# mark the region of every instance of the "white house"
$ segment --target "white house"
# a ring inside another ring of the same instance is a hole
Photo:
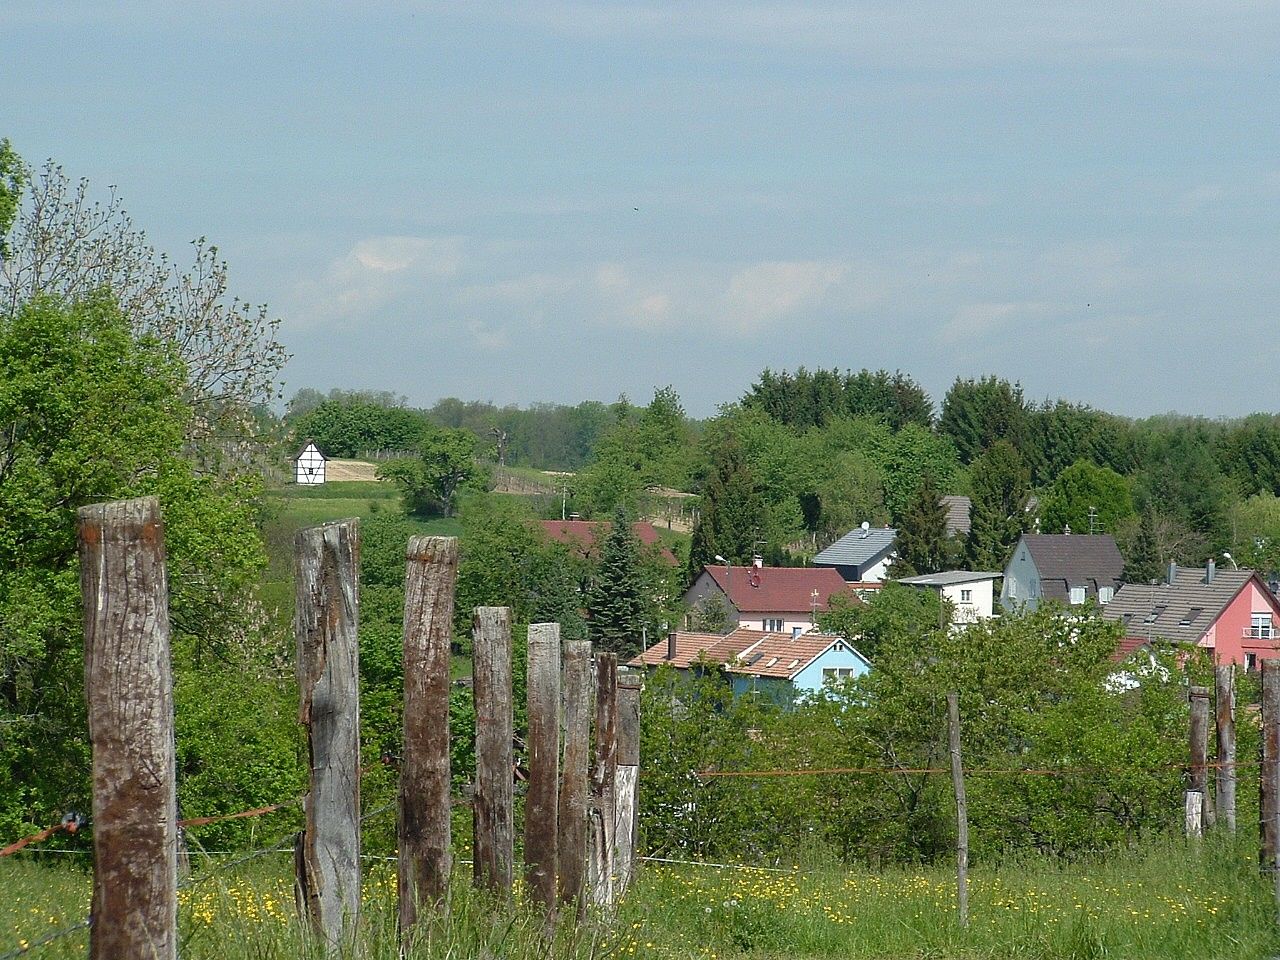
[[[302,485],[316,485],[325,483],[325,466],[327,458],[321,453],[313,442],[308,440],[304,447],[295,459],[295,483]]]
[[[815,567],[834,568],[847,583],[876,583],[884,581],[888,575],[888,569],[895,556],[896,529],[890,528],[874,528],[866,523],[846,534],[817,554],[813,562]]]
[[[839,573],[827,568],[767,567],[757,563],[750,566],[707,565],[684,595],[684,603],[694,611],[710,603],[720,603],[728,616],[728,624],[769,633],[803,634],[814,629],[817,614],[827,611],[832,595],[850,593]]]
[[[902,578],[897,582],[922,589],[933,589],[953,605],[953,624],[965,624],[991,618],[994,614],[994,583],[1002,575],[998,572],[947,571],[933,574]]]

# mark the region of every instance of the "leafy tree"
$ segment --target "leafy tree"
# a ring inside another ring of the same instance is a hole
[[[1183,524],[1203,538],[1205,551],[1210,555],[1220,554],[1230,543],[1227,519],[1232,492],[1214,456],[1214,447],[1211,427],[1201,422],[1183,421],[1160,425],[1146,432],[1142,467],[1136,482],[1136,498],[1141,508],[1155,511]],[[1183,555],[1178,557],[1180,562],[1203,563],[1206,556]]]
[[[1029,478],[1022,460],[1011,443],[1003,440],[995,443],[974,462],[971,473],[972,496],[971,527],[966,546],[966,556],[972,570],[1002,570],[1012,548],[1026,528],[1027,520],[1026,506],[1029,493]]]
[[[832,598],[829,610],[818,615],[818,625],[823,631],[841,635],[853,643],[862,654],[875,662],[882,652],[895,645],[916,645],[950,615],[943,607],[943,600],[937,592],[889,582],[867,601],[846,595],[837,595]]]
[[[702,508],[693,530],[690,549],[689,576],[691,580],[719,554],[732,563],[748,563],[755,552],[755,542],[766,522],[765,507],[757,491],[753,475],[735,438],[729,436],[717,450],[712,474],[702,500]]]
[[[1241,566],[1255,569],[1267,574],[1280,570],[1280,498],[1266,494],[1257,494],[1236,505],[1232,510],[1231,523],[1234,534],[1231,552]]]
[[[638,651],[645,622],[645,589],[640,567],[640,551],[629,518],[624,510],[618,509],[615,513],[611,528],[602,546],[601,557],[587,601],[590,635],[596,647],[622,654],[632,654]]]
[[[1124,554],[1126,561],[1123,575],[1126,582],[1135,583],[1147,583],[1161,578],[1165,572],[1158,545],[1154,514],[1149,511],[1143,511],[1140,517],[1135,536],[1128,543]]]
[[[777,423],[800,430],[823,426],[834,420],[844,418],[867,417],[880,419],[895,431],[911,423],[927,428],[932,425],[933,405],[926,392],[908,376],[900,372],[862,370],[856,373],[820,370],[811,372],[802,367],[793,374],[765,369],[742,400],[743,407],[762,411]]]
[[[403,490],[410,512],[421,514],[440,512],[446,517],[452,517],[458,492],[465,488],[481,488],[487,483],[488,475],[475,460],[480,440],[468,431],[441,429],[428,434],[419,443],[416,458],[390,461],[379,470],[378,477],[392,480]]]
[[[311,438],[327,457],[360,457],[376,451],[401,451],[415,448],[432,431],[422,414],[405,408],[401,398],[335,390],[311,408],[294,415],[292,401],[289,425],[297,444]],[[301,390],[294,400],[301,406],[310,404],[315,398]]]
[[[11,255],[6,239],[18,212],[22,188],[26,173],[20,158],[13,150],[8,139],[0,139],[0,262]]]
[[[1131,473],[1137,466],[1137,456],[1132,427],[1129,421],[1085,406],[1060,400],[1028,409],[1027,440],[1024,449],[1034,484],[1043,486],[1053,482],[1064,469],[1079,461],[1088,461],[1123,474]]]
[[[1218,452],[1223,472],[1233,480],[1237,487],[1244,495],[1257,494],[1280,495],[1280,417],[1267,414],[1255,414],[1228,428],[1218,444]]]
[[[1027,412],[1021,387],[992,375],[978,380],[957,378],[944,399],[938,431],[953,441],[962,463],[971,464],[987,449],[1002,439],[1021,449],[1026,440]]]
[[[931,476],[925,475],[908,507],[896,520],[897,530],[896,557],[891,565],[891,575],[896,578],[933,573],[946,569],[952,561],[953,547],[946,529],[946,511],[941,501],[941,495]]]
[[[1114,532],[1120,522],[1134,514],[1130,481],[1109,468],[1096,466],[1086,461],[1079,461],[1062,472],[1049,488],[1040,504],[1041,527],[1044,532],[1058,533],[1068,526],[1075,533]],[[1091,508],[1094,512],[1091,523]]]

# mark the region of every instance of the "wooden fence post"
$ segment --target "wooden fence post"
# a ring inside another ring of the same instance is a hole
[[[295,542],[297,673],[300,690],[300,721],[306,726],[309,751],[309,790],[305,802],[305,825],[295,850],[296,888],[300,908],[330,953],[337,953],[352,936],[358,923],[361,889],[358,633],[359,595],[358,586],[359,520],[347,519],[300,530]]]
[[[1214,823],[1212,807],[1209,801],[1208,748],[1209,691],[1206,687],[1194,685],[1189,688],[1190,718],[1189,728],[1190,782],[1189,793],[1193,792],[1198,794],[1203,807],[1200,816],[1196,818],[1197,829],[1211,828]]]
[[[527,700],[528,712],[528,758],[529,778],[525,804],[525,833],[524,854],[527,886],[531,902],[536,903],[545,913],[549,927],[554,924],[557,899],[556,892],[558,848],[559,736],[561,650],[559,623],[530,624],[528,636]]]
[[[614,869],[616,806],[615,786],[617,769],[616,723],[617,719],[617,654],[601,652],[596,657],[596,755],[592,778],[592,793],[590,874],[593,902],[598,906],[611,906],[614,901],[613,875]]]
[[[1280,837],[1277,830],[1280,801],[1280,660],[1267,659],[1262,661],[1262,757],[1260,785],[1261,829],[1261,868],[1264,874],[1270,874],[1276,891],[1277,905],[1280,906],[1280,871],[1278,861],[1280,857]]]
[[[563,688],[564,700],[564,742],[558,817],[558,853],[559,895],[562,902],[575,905],[575,914],[580,920],[585,914],[586,899],[584,893],[587,858],[588,820],[588,789],[591,713],[591,643],[586,640],[570,640],[565,647]]]
[[[958,701],[958,693],[948,693],[947,698],[950,762],[957,813],[957,900],[959,924],[965,928],[968,923],[967,875],[968,867],[968,833],[967,804],[961,754],[961,731]]]
[[[407,935],[417,920],[419,904],[442,904],[447,897],[451,872],[450,732],[449,728],[450,658],[459,544],[456,538],[415,536],[408,541],[406,556],[403,659],[404,673],[403,755],[400,764],[398,826],[398,899],[400,931]]]
[[[473,804],[474,843],[473,876],[475,885],[503,899],[511,897],[513,882],[513,733],[511,609],[504,607],[477,607],[474,613],[473,628],[476,782]]]
[[[1203,793],[1194,789],[1188,789],[1184,795],[1185,825],[1185,834],[1190,839],[1198,839],[1203,836],[1204,824],[1203,820],[1204,812],[1207,807]]]
[[[85,684],[92,755],[94,872],[90,938],[90,960],[173,960],[176,956],[177,884],[177,845],[173,709],[167,581],[163,529],[158,501],[149,497],[82,507],[78,512],[78,540],[85,637]]]
[[[1218,768],[1216,778],[1216,813],[1218,822],[1234,835],[1236,828],[1236,743],[1234,721],[1235,701],[1234,664],[1223,664],[1215,667],[1216,695],[1216,732]]]
[[[638,810],[637,801],[640,750],[639,733],[641,688],[637,678],[627,678],[627,683],[619,682],[617,696],[616,748],[617,760],[615,783],[615,820],[614,833],[616,896],[621,899],[634,876]]]

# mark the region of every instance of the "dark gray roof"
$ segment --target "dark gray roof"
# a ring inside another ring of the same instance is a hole
[[[896,536],[896,530],[892,528],[877,528],[873,527],[865,531],[859,528],[849,532],[817,554],[813,561],[818,564],[861,566],[877,559],[892,550]]]
[[[1070,586],[1084,586],[1094,594],[1101,587],[1117,587],[1123,578],[1124,561],[1112,535],[1023,534],[1015,553],[1024,545],[1030,553],[1040,577],[1042,595],[1048,598],[1066,600]]]
[[[1172,583],[1147,584],[1131,583],[1124,585],[1103,609],[1103,618],[1124,623],[1126,635],[1192,643],[1198,642],[1224,609],[1254,575],[1251,570],[1217,569],[1211,582],[1205,583],[1206,570],[1199,567],[1177,567]]]
[[[994,580],[1004,575],[998,572],[968,571],[945,571],[945,572],[901,578],[898,582],[911,585],[922,586],[945,586],[963,583]]]
[[[941,498],[941,503],[946,513],[946,532],[948,536],[967,536],[971,527],[971,498],[963,495],[946,495]]]

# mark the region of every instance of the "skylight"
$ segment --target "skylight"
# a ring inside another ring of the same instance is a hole
[[[1154,623],[1164,612],[1168,607],[1165,605],[1154,606],[1145,619],[1145,623]]]
[[[1193,607],[1188,610],[1179,623],[1180,626],[1187,626],[1196,621],[1203,611],[1203,608]]]

